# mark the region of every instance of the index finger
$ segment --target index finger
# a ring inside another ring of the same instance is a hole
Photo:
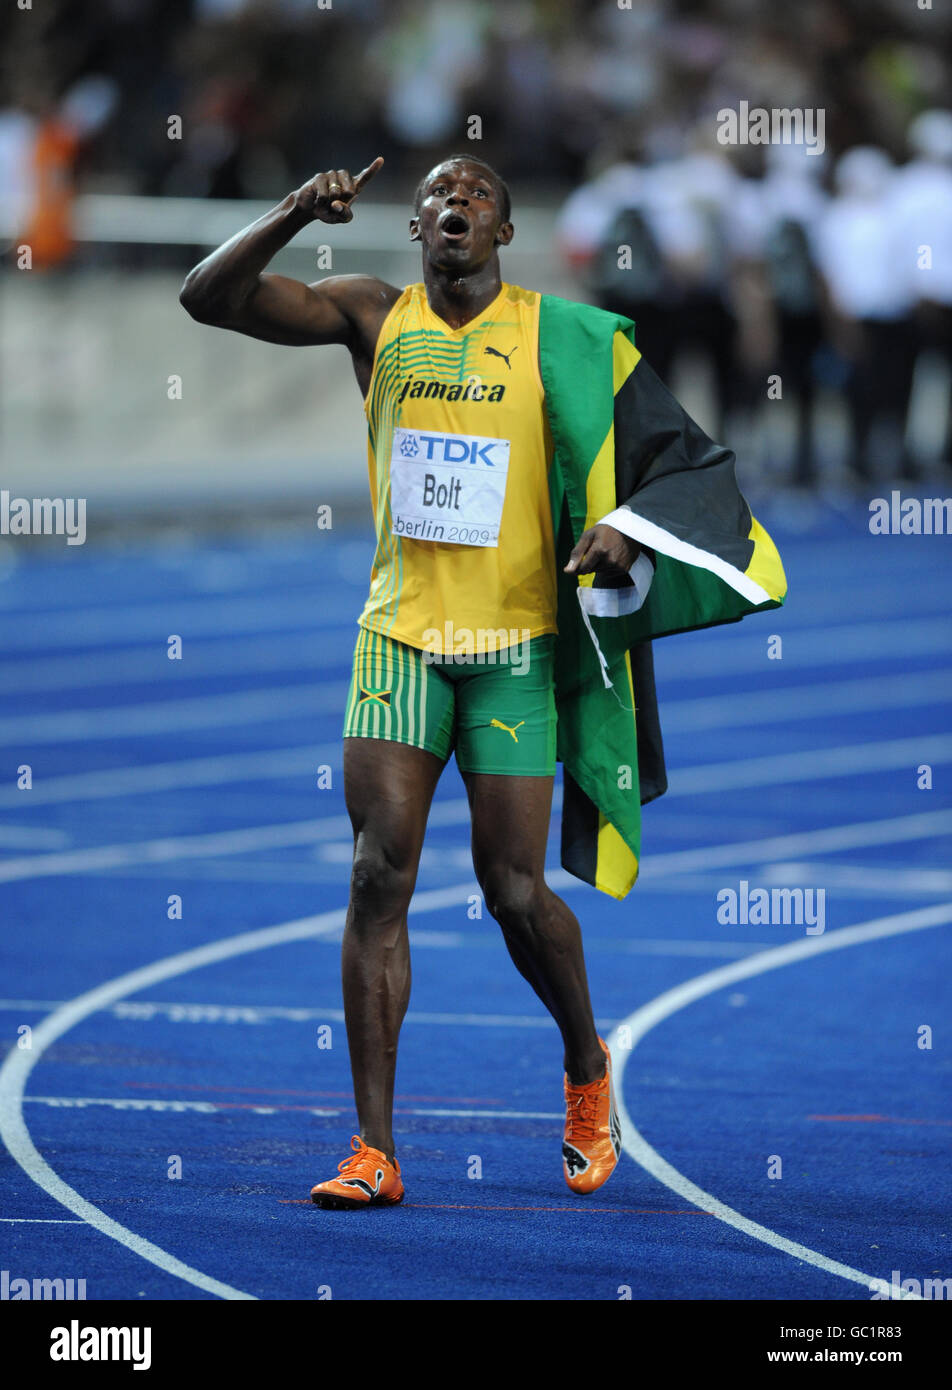
[[[354,181],[355,187],[355,194],[360,191],[371,178],[377,173],[384,162],[383,157],[379,156],[358,175]]]

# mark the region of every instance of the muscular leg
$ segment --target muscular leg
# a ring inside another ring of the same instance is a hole
[[[344,742],[344,776],[346,803],[355,835],[350,899],[342,947],[343,998],[360,1137],[393,1161],[392,1111],[398,1035],[408,1005],[411,976],[406,914],[415,884],[430,802],[444,764],[431,753],[402,744],[371,738],[347,738]]]
[[[592,1015],[579,925],[572,911],[544,884],[543,867],[550,815],[553,779],[549,777],[526,777],[463,773],[472,811],[472,835],[474,866],[491,915],[499,922],[510,954],[516,966],[555,1018],[563,1037],[565,1069],[571,1083],[582,1086],[604,1075],[605,1063]]]

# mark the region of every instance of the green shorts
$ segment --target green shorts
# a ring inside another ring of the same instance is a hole
[[[445,762],[454,748],[460,771],[521,776],[553,776],[556,762],[556,719],[553,672],[555,636],[548,634],[482,658],[438,657],[361,627],[358,637],[345,716],[344,737],[368,737],[400,742],[429,751]]]

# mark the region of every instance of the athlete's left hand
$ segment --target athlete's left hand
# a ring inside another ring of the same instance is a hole
[[[640,544],[610,525],[600,523],[584,532],[572,552],[564,572],[582,574],[594,572],[612,572],[627,575],[641,551]]]

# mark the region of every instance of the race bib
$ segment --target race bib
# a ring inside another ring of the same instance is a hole
[[[511,441],[489,437],[438,433],[399,427],[394,430],[390,467],[392,531],[397,536],[455,544],[489,547],[497,547],[505,495]]]

